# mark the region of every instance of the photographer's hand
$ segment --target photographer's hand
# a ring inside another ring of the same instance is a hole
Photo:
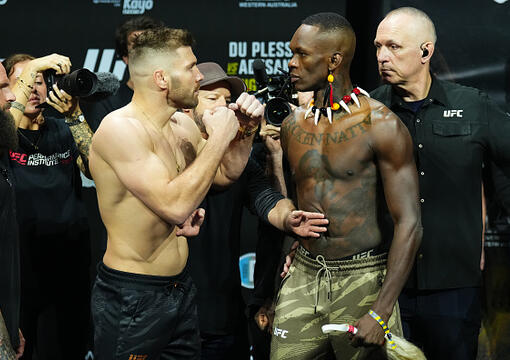
[[[65,74],[69,73],[72,65],[69,57],[54,53],[54,54],[49,55],[39,58],[30,61],[27,67],[33,72],[42,72],[51,69],[55,70],[57,74]]]
[[[58,88],[56,84],[53,84],[53,90],[49,92],[49,97],[47,97],[46,102],[67,118],[69,117],[78,110],[79,110],[81,114],[81,110],[79,107],[79,101],[77,97],[73,97],[65,92],[65,91]]]
[[[54,69],[57,74],[69,73],[71,66],[71,62],[69,58],[65,56],[57,54],[52,54],[50,55],[32,60],[25,66],[22,72],[17,79],[16,84],[11,88],[16,98],[16,106],[11,106],[10,111],[14,119],[16,128],[18,127],[22,117],[26,105],[34,88],[35,81],[38,74],[39,73],[49,69]]]
[[[92,139],[93,133],[88,124],[81,110],[78,97],[73,97],[60,89],[54,83],[53,89],[45,101],[59,112],[65,116],[65,122],[68,124],[78,149],[80,156],[77,160],[77,165],[85,176],[91,179],[91,175],[88,168],[88,161],[89,151]]]

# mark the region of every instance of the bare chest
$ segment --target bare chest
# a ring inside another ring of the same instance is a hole
[[[373,152],[370,146],[370,139],[371,119],[369,114],[362,113],[357,115],[334,120],[331,124],[323,117],[317,126],[309,119],[297,119],[286,124],[287,157],[297,181],[309,178],[314,178],[318,180],[322,178],[329,178],[350,180],[357,177],[373,164]]]
[[[162,133],[151,136],[153,142],[155,155],[156,154],[169,170],[175,169],[178,174],[183,171],[188,166],[189,166],[196,157],[196,150],[191,141],[179,134],[167,131],[163,131]]]

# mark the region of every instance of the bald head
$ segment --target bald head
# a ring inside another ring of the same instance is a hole
[[[434,52],[436,37],[434,25],[428,16],[423,12],[414,8],[407,7],[394,10],[388,14],[378,26],[374,43],[376,51],[380,76],[383,81],[403,89],[407,89],[418,86],[415,84],[425,84],[430,82],[430,60]]]
[[[434,24],[428,15],[424,12],[418,9],[411,7],[402,7],[389,12],[379,26],[387,24],[397,24],[404,27],[408,33],[412,35],[416,40],[420,44],[428,42],[436,43],[437,38]]]

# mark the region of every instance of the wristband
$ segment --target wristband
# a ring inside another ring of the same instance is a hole
[[[386,324],[379,315],[372,310],[370,309],[368,313],[373,319],[377,321],[382,328],[385,334],[385,337],[389,343],[391,348],[394,349],[396,348],[396,345],[393,339],[392,340],[392,335],[389,329]]]
[[[22,113],[24,113],[25,109],[25,105],[21,104],[20,102],[14,101],[10,103],[10,106],[11,108],[19,110]]]
[[[241,139],[244,139],[249,137],[256,133],[259,127],[257,126],[251,128],[243,127],[245,126],[240,126],[239,131]]]
[[[77,125],[83,123],[85,119],[83,114],[81,113],[79,114],[74,114],[70,116],[72,117],[67,117],[66,116],[65,121],[68,126],[72,126]]]

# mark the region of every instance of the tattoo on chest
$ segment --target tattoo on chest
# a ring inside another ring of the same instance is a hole
[[[316,133],[309,132],[304,129],[296,122],[295,118],[290,119],[285,125],[283,129],[283,136],[287,142],[291,136],[299,143],[305,145],[322,145],[339,144],[350,140],[364,133],[366,133],[371,124],[371,117],[367,116],[365,119],[353,125],[341,130],[332,132]]]

